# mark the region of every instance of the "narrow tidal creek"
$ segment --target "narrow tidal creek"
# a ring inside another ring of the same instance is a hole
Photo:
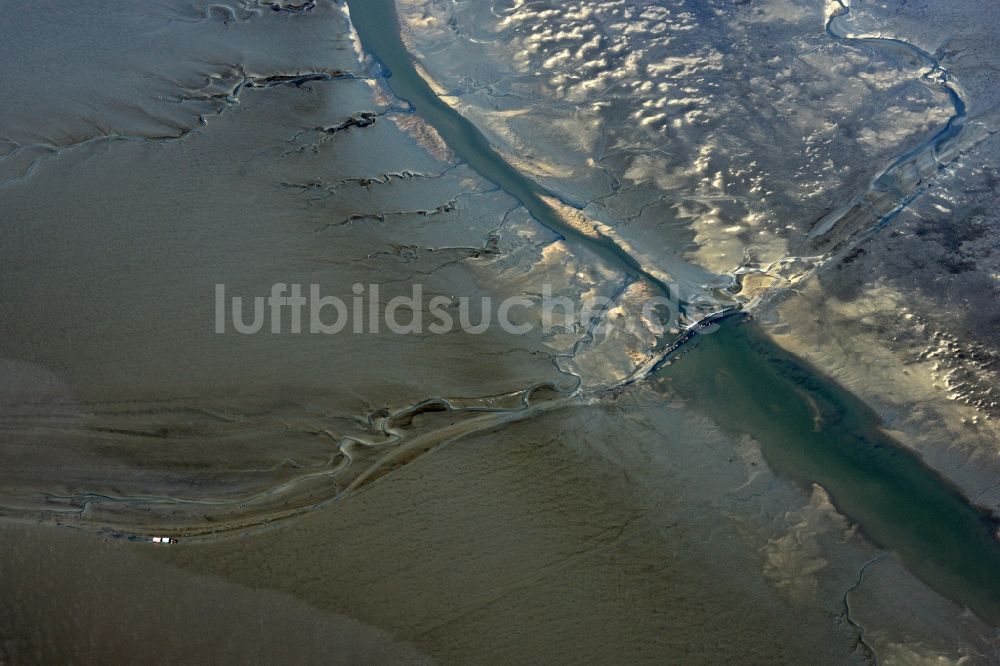
[[[768,462],[776,471],[805,486],[819,483],[847,517],[859,524],[872,541],[897,554],[916,575],[944,595],[969,607],[986,621],[1000,626],[1000,540],[996,538],[997,522],[969,503],[955,488],[883,431],[878,418],[866,405],[808,365],[777,348],[755,325],[728,322],[712,335],[698,335],[681,361],[656,371],[662,379],[670,381],[692,408],[712,416],[726,432],[750,435],[760,442]],[[399,33],[394,0],[349,1],[351,17],[366,52],[379,62],[394,93],[411,104],[415,112],[435,128],[452,150],[471,167],[521,202],[537,221],[563,236],[571,246],[584,246],[632,278],[646,280],[662,288],[662,284],[608,238],[584,234],[564,222],[542,198],[551,195],[506,162],[473,125],[439,98],[417,71]],[[920,147],[905,152],[875,179],[872,188],[887,189],[887,180],[920,152],[939,149],[959,133],[965,107],[954,93],[955,114],[946,127]],[[899,40],[864,39],[867,47],[909,48],[936,67],[931,56]],[[829,36],[846,45],[856,42],[835,32],[846,8],[831,18],[827,26]],[[939,84],[954,94],[945,77]]]

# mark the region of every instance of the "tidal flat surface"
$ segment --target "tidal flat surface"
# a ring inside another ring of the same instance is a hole
[[[214,663],[681,661],[685,663],[996,663],[999,556],[992,506],[991,335],[944,329],[887,271],[899,255],[879,245],[928,206],[955,213],[955,235],[928,239],[948,249],[956,291],[990,304],[988,194],[960,190],[990,172],[978,162],[991,144],[981,27],[967,31],[956,8],[944,17],[962,58],[916,31],[905,7],[887,15],[868,5],[777,1],[711,6],[694,3],[397,3],[123,4],[108,12],[42,2],[14,14],[1,30],[11,75],[2,101],[0,363],[1,542],[0,657],[15,663],[136,659]],[[532,332],[515,336],[494,325],[479,334],[216,334],[215,287],[250,298],[278,283],[314,283],[349,301],[353,285],[380,284],[379,306],[420,282],[428,296],[538,300],[543,283],[573,302],[603,294],[615,307],[545,335],[535,306],[516,311]],[[687,322],[700,295],[746,307],[754,322],[731,321],[666,356],[671,339],[639,316],[642,301],[675,284]],[[977,355],[937,353],[953,381],[950,413],[904,357],[925,336]],[[871,329],[865,316],[922,326],[900,345],[886,321]],[[873,341],[854,351],[838,347],[860,327]],[[595,336],[602,315],[635,324]],[[906,238],[906,256],[918,256],[927,231]],[[852,264],[882,269],[877,283],[864,282]],[[858,293],[885,297],[864,311]],[[923,260],[924,283],[940,273]]]

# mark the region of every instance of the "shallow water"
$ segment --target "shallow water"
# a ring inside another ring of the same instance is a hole
[[[1000,624],[1000,544],[993,533],[996,526],[918,458],[881,431],[877,417],[861,403],[794,358],[781,352],[751,327],[726,325],[717,335],[699,336],[698,348],[666,373],[697,409],[709,414],[730,432],[750,434],[760,441],[770,464],[799,482],[821,484],[833,497],[838,507],[876,542],[898,553],[912,570],[941,593],[964,604],[992,623]],[[397,23],[392,0],[370,0],[350,5],[352,19],[365,49],[385,68],[390,87],[436,129],[452,149],[473,168],[520,200],[540,222],[562,233],[568,233],[548,207],[538,203],[538,186],[503,160],[471,124],[438,98],[416,71],[397,31],[384,28]],[[621,249],[600,240],[604,255],[634,269],[638,268]],[[927,144],[931,148],[950,139],[956,127],[952,122]],[[574,240],[592,247],[594,240],[577,235]],[[956,115],[964,111],[956,104]]]
[[[565,222],[542,198],[556,196],[516,170],[499,155],[475,126],[438,97],[424,79],[417,73],[401,40],[398,29],[390,30],[386,26],[398,26],[393,2],[377,2],[349,3],[352,20],[366,52],[375,57],[382,66],[390,87],[396,95],[408,102],[420,116],[434,127],[452,150],[480,175],[496,184],[519,201],[537,221],[575,245],[582,245],[632,278],[647,280],[664,292],[668,291],[666,286],[606,236],[590,236]]]
[[[404,294],[418,276],[428,293],[497,298],[534,292],[545,282],[575,301],[590,291],[614,295],[627,322],[664,273],[683,283],[667,256],[689,240],[655,226],[668,211],[652,207],[644,230],[612,223],[630,217],[629,206],[610,206],[599,234],[565,216],[593,194],[533,175],[522,163],[475,113],[454,112],[417,77],[386,16],[377,17],[375,36],[401,57],[391,79],[370,77],[340,3],[232,7],[185,2],[120,6],[109,24],[107,11],[44,2],[11,14],[5,33],[12,94],[4,98],[0,194],[4,204],[0,352],[0,540],[7,545],[0,569],[0,663],[166,660],[181,653],[198,662],[413,660],[423,655],[450,662],[819,663],[892,662],[894,652],[996,664],[996,632],[915,578],[902,562],[939,590],[993,619],[995,556],[990,524],[881,430],[875,414],[808,367],[776,350],[755,327],[730,324],[683,347],[683,358],[652,372],[666,341],[635,337],[481,335],[219,335],[213,332],[213,285],[224,281],[232,295],[262,295],[276,282],[317,282],[346,299],[352,283],[382,283],[383,299]],[[671,29],[674,51],[729,39]],[[900,557],[878,552],[812,484]],[[810,38],[839,53],[857,51],[828,39],[817,6]],[[945,123],[942,92],[911,80],[906,88],[934,97],[936,122]],[[421,96],[414,111],[385,92],[386,82]],[[559,146],[539,141],[532,157],[561,165]],[[700,269],[689,285],[725,285],[729,276]],[[433,118],[464,164],[434,138],[422,117]],[[871,168],[892,163],[904,143],[888,142]],[[794,183],[779,169],[773,182],[791,198]],[[832,201],[846,201],[870,184],[867,176]],[[807,115],[817,110],[794,94],[781,97]],[[392,4],[365,2],[354,16],[381,11]],[[470,165],[518,195],[524,205],[477,174]],[[724,84],[715,103],[743,96]],[[150,542],[163,533],[179,538],[176,546]],[[740,147],[731,134],[718,137],[719,146]],[[73,59],[84,43],[93,59]]]
[[[993,624],[1000,624],[1000,545],[995,536],[996,522],[971,506],[959,492],[881,429],[878,417],[866,405],[798,359],[776,348],[755,326],[724,324],[716,334],[700,336],[694,348],[665,373],[675,388],[700,410],[709,412],[725,431],[750,434],[760,443],[767,461],[775,470],[805,485],[817,483],[829,492],[836,506],[859,525],[873,541],[896,552],[912,571],[944,595],[959,601]]]

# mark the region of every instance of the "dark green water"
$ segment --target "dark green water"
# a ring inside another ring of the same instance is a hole
[[[871,539],[898,554],[912,571],[944,595],[970,607],[985,620],[1000,626],[1000,543],[994,535],[995,525],[922,461],[880,431],[878,418],[867,406],[799,360],[779,350],[753,326],[727,323],[716,334],[699,336],[694,349],[669,369],[669,379],[693,407],[711,416],[726,430],[734,434],[749,434],[760,442],[768,462],[776,471],[803,484],[817,483],[824,487],[844,514],[861,525]],[[539,222],[564,236],[570,244],[582,245],[631,275],[661,285],[609,240],[590,238],[565,225],[539,196],[546,192],[502,159],[472,124],[439,99],[416,71],[400,38],[393,0],[362,0],[349,3],[352,19],[367,53],[376,58],[390,72],[389,87],[437,130],[453,151],[483,176],[517,198]]]
[[[897,553],[912,572],[943,594],[970,607],[985,620],[1000,625],[1000,544],[995,536],[996,524],[983,513],[973,508],[952,485],[928,468],[921,459],[881,431],[878,416],[864,403],[802,361],[774,346],[756,326],[726,323],[715,334],[699,336],[693,348],[669,368],[668,380],[691,405],[712,415],[723,429],[733,434],[750,434],[760,443],[768,463],[777,472],[804,484],[818,483],[829,492],[837,508],[858,524],[873,541]]]

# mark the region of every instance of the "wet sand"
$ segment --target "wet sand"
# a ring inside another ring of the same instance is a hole
[[[113,31],[100,11],[41,4],[26,10],[5,34],[19,64],[6,101],[0,199],[5,207],[0,333],[0,504],[3,508],[0,631],[4,661],[19,663],[134,659],[207,663],[660,661],[762,663],[865,663],[875,658],[995,661],[994,630],[947,598],[968,602],[966,579],[948,582],[913,567],[945,593],[930,590],[902,565],[922,550],[881,551],[852,520],[869,519],[872,536],[885,515],[848,502],[836,482],[781,463],[789,431],[748,426],[737,400],[725,416],[683,379],[713,347],[708,341],[641,382],[623,381],[664,342],[645,333],[595,342],[585,320],[564,334],[514,336],[494,328],[479,336],[215,334],[214,285],[224,281],[230,294],[259,295],[276,282],[316,282],[347,299],[353,283],[382,283],[382,303],[419,279],[431,295],[533,295],[544,281],[574,300],[595,292],[619,295],[626,314],[659,278],[654,262],[632,260],[620,229],[595,246],[559,233],[480,173],[390,90],[338,6],[172,4],[146,9],[123,5]],[[47,84],[38,90],[29,74],[52,56],[24,44],[43,23],[53,45],[77,38],[97,43],[93,64],[44,69]],[[970,510],[947,492],[942,522],[968,527]],[[810,383],[790,392],[789,409],[808,412]],[[152,544],[150,535],[181,536],[175,546]]]
[[[722,437],[704,435],[705,422],[691,422],[682,409],[661,407],[666,396],[654,395],[639,403],[626,397],[618,404],[557,413],[439,449],[372,485],[360,495],[281,526],[241,538],[136,551],[135,545],[86,541],[90,537],[24,528],[11,529],[3,536],[21,544],[12,554],[27,593],[50,566],[84,567],[87,576],[68,575],[61,596],[81,610],[69,633],[81,636],[97,611],[110,623],[152,592],[170,609],[184,604],[206,575],[212,583],[201,592],[211,596],[232,586],[275,591],[298,598],[313,608],[307,627],[342,615],[379,627],[400,640],[445,663],[528,663],[676,659],[691,663],[712,663],[718,660],[838,663],[865,661],[850,627],[835,619],[839,601],[822,610],[815,591],[805,589],[794,606],[761,577],[755,549],[771,526],[738,503],[751,493],[725,495],[745,481],[744,464],[725,462],[734,451]],[[173,622],[141,622],[139,630],[152,641],[201,662],[202,654],[167,636]],[[341,632],[323,642],[335,656],[365,651],[364,637]],[[243,615],[222,608],[195,635],[221,635]],[[236,597],[254,609],[277,594],[247,591]],[[92,597],[91,586],[114,589],[109,609]],[[49,596],[18,600],[43,607],[38,612],[66,612],[47,607]],[[637,414],[655,412],[656,424],[637,423]],[[845,587],[854,572],[835,565]],[[121,559],[141,561],[119,574]],[[865,545],[854,543],[854,558],[864,557]],[[29,565],[44,551],[46,565]],[[188,580],[172,566],[198,574]],[[38,541],[59,545],[57,550],[35,546]],[[58,647],[77,644],[78,639],[56,642]],[[100,640],[93,655],[110,645]],[[165,569],[174,583],[161,583]],[[629,437],[613,436],[627,426]],[[281,625],[267,627],[281,636]]]

